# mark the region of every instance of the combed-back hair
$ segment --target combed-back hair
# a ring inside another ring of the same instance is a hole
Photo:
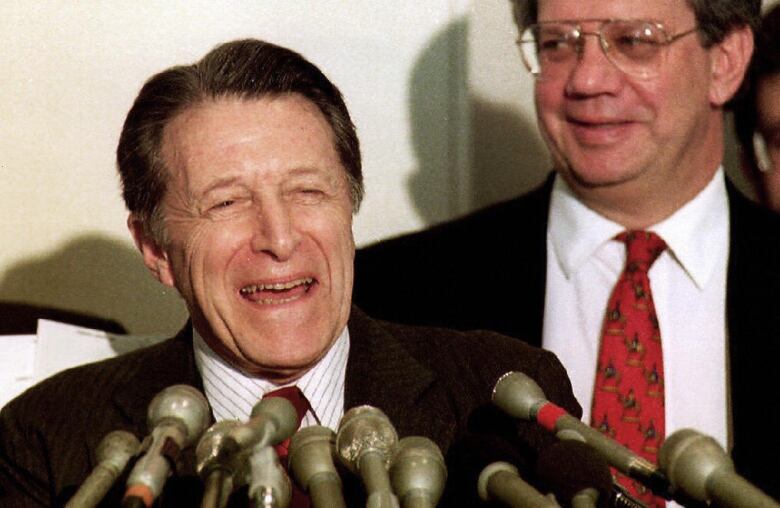
[[[348,178],[353,212],[357,211],[364,194],[359,143],[356,132],[340,91],[316,66],[294,51],[261,40],[245,39],[220,44],[194,64],[172,67],[153,76],[144,84],[126,117],[117,148],[117,163],[122,185],[123,196],[127,209],[141,220],[145,232],[160,242],[165,238],[160,204],[165,194],[170,175],[160,154],[164,128],[180,113],[205,101],[231,97],[247,100],[258,99],[265,96],[300,94],[317,106],[333,130],[335,147]]]

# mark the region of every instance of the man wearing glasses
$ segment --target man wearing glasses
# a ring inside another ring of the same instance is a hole
[[[780,414],[775,404],[753,408],[753,401],[768,400],[777,383],[771,373],[779,355],[780,315],[775,308],[780,285],[780,218],[749,203],[723,175],[724,107],[739,89],[753,49],[753,30],[760,11],[760,0],[542,0],[514,2],[522,59],[534,78],[538,122],[553,159],[555,172],[545,185],[527,195],[419,233],[384,242],[358,252],[355,300],[372,314],[401,321],[498,330],[557,352],[568,371],[586,421],[654,462],[663,439],[677,429],[691,427],[717,439],[733,455],[737,471],[776,497],[780,491],[774,467],[779,441],[762,430],[780,428]],[[635,485],[628,485],[646,501],[660,505]]]

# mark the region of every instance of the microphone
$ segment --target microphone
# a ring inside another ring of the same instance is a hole
[[[341,462],[351,471],[362,478],[367,494],[367,508],[398,508],[398,501],[391,489],[388,471],[389,464],[393,449],[398,441],[397,433],[388,418],[380,409],[366,405],[349,409],[340,421],[336,439],[336,449]]]
[[[281,465],[277,454],[273,447],[292,436],[299,425],[297,412],[290,401],[282,397],[268,397],[261,400],[252,408],[250,420],[228,431],[223,451],[230,456],[238,454],[243,450],[249,450],[248,462],[249,468],[247,479],[249,486],[249,497],[254,500],[257,506],[273,506],[277,508],[288,506],[293,494],[289,478]]]
[[[253,447],[248,459],[249,465],[248,486],[249,484],[248,495],[254,507],[285,508],[289,505],[292,498],[292,487],[289,479],[284,469],[281,465],[275,449],[270,445],[258,443]]]
[[[579,441],[564,440],[556,443],[542,450],[537,460],[535,472],[540,481],[545,488],[554,493],[561,506],[576,508],[607,508],[613,485],[612,477],[608,464],[588,445]]]
[[[282,397],[267,397],[259,401],[253,408],[249,420],[231,429],[227,434],[224,448],[226,452],[235,453],[240,449],[249,448],[253,446],[277,445],[294,434],[299,424],[296,410],[290,401]]]
[[[346,504],[342,492],[342,483],[333,461],[336,436],[334,431],[324,426],[316,425],[302,428],[291,438],[288,457],[290,470],[295,480],[308,495],[314,508],[345,508]]]
[[[140,447],[140,442],[134,435],[129,432],[121,430],[117,430],[109,433],[102,439],[96,450],[96,458],[97,464],[75,494],[66,504],[65,508],[90,508],[95,506],[100,502],[116,480],[124,470],[128,462],[138,451]]]
[[[582,439],[613,467],[630,477],[639,481],[651,488],[653,492],[667,499],[671,499],[668,480],[656,466],[647,460],[635,454],[627,448],[604,436],[599,432],[570,415],[563,409],[546,399],[544,393],[534,380],[520,372],[508,372],[499,379],[494,388],[492,398],[493,404],[514,418],[536,422],[551,432],[568,434],[568,438],[575,436]]]
[[[405,508],[432,508],[436,506],[444,490],[447,476],[447,471],[443,456],[438,446],[428,438],[416,436],[402,438],[398,443],[390,467],[390,473],[391,483],[395,492],[400,499],[401,506]]]
[[[668,436],[659,450],[659,463],[668,476],[673,487],[681,490],[696,501],[711,502],[726,508],[769,507],[779,508],[779,504],[735,472],[733,463],[716,440],[693,429],[681,429]]]
[[[221,508],[225,506],[234,487],[234,480],[241,477],[241,472],[246,466],[246,458],[244,454],[228,454],[223,451],[227,434],[242,423],[236,420],[225,420],[213,424],[202,436],[196,447],[196,470],[204,483],[204,492],[201,505],[202,508]]]
[[[187,385],[175,385],[166,388],[157,394],[150,403],[147,414],[148,425],[152,428],[152,432],[144,441],[149,444],[144,454],[136,463],[129,475],[123,505],[127,507],[138,506],[150,507],[162,491],[165,482],[181,450],[194,443],[208,425],[210,414],[209,406],[204,396],[196,389]]]
[[[508,506],[527,508],[561,508],[554,500],[547,496],[543,495],[520,477],[517,468],[509,463],[500,461],[487,465],[479,475],[477,486],[480,498],[486,502],[499,502]]]

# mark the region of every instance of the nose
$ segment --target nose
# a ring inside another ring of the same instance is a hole
[[[583,33],[578,56],[571,70],[566,83],[566,94],[571,97],[586,97],[604,94],[615,94],[621,85],[623,74],[610,60],[601,46],[598,35],[594,33]]]
[[[280,199],[276,199],[272,201],[263,203],[255,215],[256,225],[253,232],[251,242],[253,251],[265,253],[277,261],[285,261],[290,259],[300,243],[301,236],[295,225],[289,206]]]

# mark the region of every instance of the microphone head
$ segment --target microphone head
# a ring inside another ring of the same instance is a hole
[[[170,419],[174,420],[181,424],[182,429],[185,433],[185,442],[179,445],[183,448],[194,442],[201,435],[208,425],[210,417],[210,410],[207,400],[201,392],[189,385],[180,384],[167,387],[161,391],[154,397],[149,406],[147,416],[148,425],[153,429],[165,420]]]
[[[659,451],[659,464],[675,489],[679,489],[695,500],[705,502],[710,500],[707,483],[711,475],[717,471],[734,472],[733,463],[716,440],[693,429],[680,429],[667,437]]]
[[[310,481],[319,475],[324,474],[333,475],[340,484],[340,479],[334,464],[333,459],[336,436],[334,431],[324,426],[316,425],[300,429],[291,439],[289,448],[288,457],[290,469],[296,481],[304,491],[308,491]]]
[[[96,450],[95,455],[97,463],[113,462],[117,459],[124,463],[131,457],[137,453],[140,447],[140,443],[137,437],[128,431],[120,430],[116,430],[107,434],[101,441]]]
[[[522,372],[508,372],[501,376],[493,389],[492,400],[493,404],[512,417],[534,422],[538,408],[547,402],[545,394],[534,380]]]
[[[224,420],[215,423],[204,432],[196,447],[196,471],[203,479],[212,471],[219,468],[226,469],[232,471],[235,465],[237,448],[233,446],[226,446],[227,441],[226,439],[231,429],[240,425],[240,422],[236,420]]]
[[[430,501],[430,506],[435,506],[443,493],[446,484],[447,472],[444,458],[438,446],[430,439],[418,436],[410,436],[402,439],[397,444],[390,468],[390,477],[393,489],[402,502],[407,496],[414,497],[418,495]]]
[[[299,425],[298,416],[295,408],[289,400],[283,397],[276,397],[272,396],[261,399],[253,408],[251,414],[251,419],[261,419],[273,422],[273,429],[266,429],[270,431],[266,436],[267,442],[261,442],[258,444],[267,445],[276,445],[289,438],[295,433]]]
[[[594,489],[598,494],[595,505],[601,508],[607,507],[613,484],[611,472],[607,462],[600,457],[592,447],[581,441],[572,440],[557,442],[541,451],[537,460],[535,472],[537,477],[545,489],[554,493],[557,499],[564,507],[572,505],[572,498],[587,489]]]
[[[389,464],[393,449],[398,441],[398,436],[390,420],[380,409],[366,405],[352,408],[345,413],[340,421],[336,441],[336,447],[338,455],[343,464],[355,474],[359,474],[359,467],[360,459],[366,452],[378,452],[385,460],[385,467],[389,467]]]

